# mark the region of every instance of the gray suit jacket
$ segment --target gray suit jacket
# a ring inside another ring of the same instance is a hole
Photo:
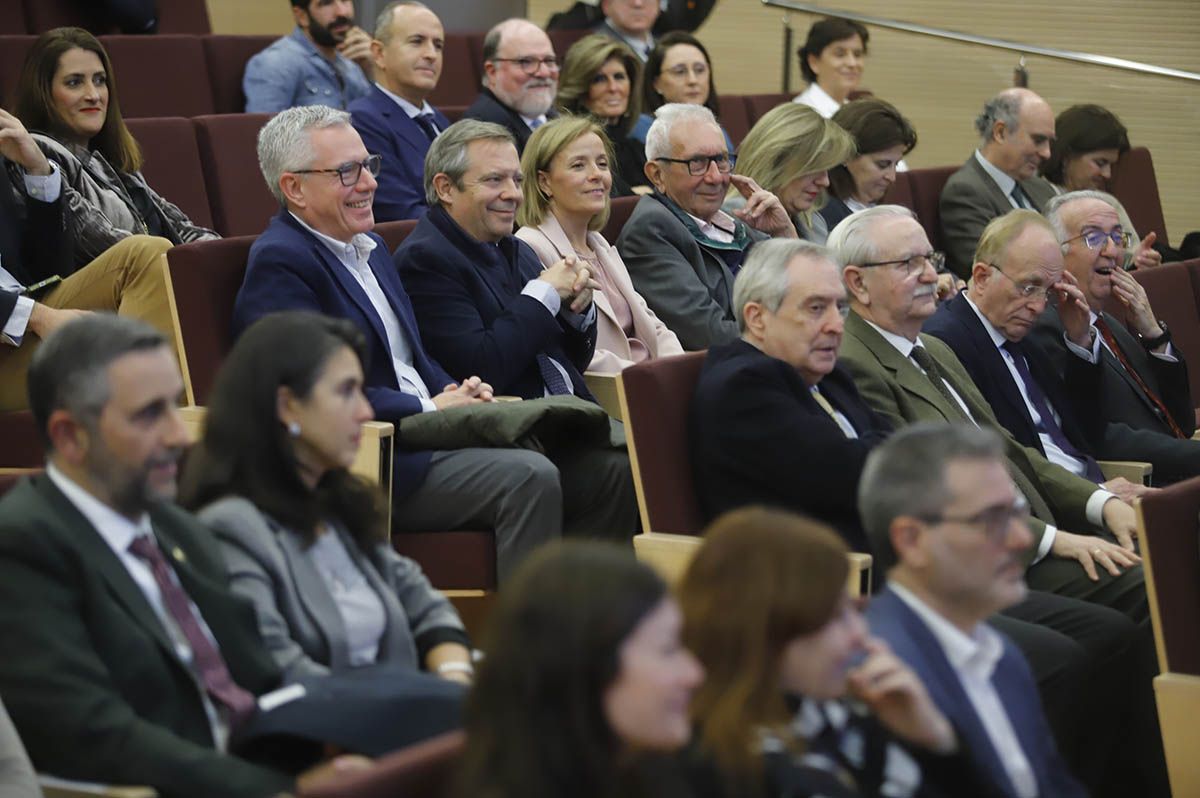
[[[203,508],[197,516],[215,532],[227,564],[231,590],[254,603],[261,636],[289,682],[305,676],[317,676],[350,669],[346,631],[337,606],[325,582],[306,554],[303,537],[267,516],[245,498],[230,495]],[[363,552],[345,532],[338,530],[348,551],[382,601],[388,621],[376,662],[420,668],[420,657],[432,646],[448,641],[467,643],[464,627],[449,600],[432,587],[416,562],[400,556],[382,542],[372,552]]]
[[[969,279],[977,243],[984,229],[990,221],[1013,210],[1012,204],[997,184],[978,162],[973,152],[961,168],[950,177],[940,195],[939,206],[942,243],[946,252],[948,265],[953,272],[964,279]],[[1052,184],[1040,177],[1036,176],[1018,183],[1023,191],[1039,212],[1044,212],[1046,204],[1056,193]]]
[[[662,202],[652,196],[644,196],[639,200],[616,242],[617,248],[638,292],[646,301],[651,309],[676,335],[685,350],[694,351],[733,341],[740,335],[732,310],[732,293],[734,275],[717,251],[701,244]],[[752,229],[748,231],[753,241],[764,240],[766,235]]]

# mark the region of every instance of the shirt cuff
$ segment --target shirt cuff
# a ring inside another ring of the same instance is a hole
[[[595,324],[596,316],[595,303],[593,302],[583,314],[578,314],[571,311],[567,308],[562,309],[559,315],[574,329],[580,331],[588,329]]]
[[[545,281],[535,279],[529,281],[522,290],[520,294],[532,297],[541,303],[554,316],[558,315],[561,305],[561,300],[555,288]]]
[[[50,161],[51,174],[46,176],[31,175],[23,171],[25,189],[28,196],[37,200],[48,203],[53,203],[57,201],[61,192],[61,176],[58,165],[54,161]]]
[[[1039,544],[1033,563],[1039,562],[1048,555],[1055,539],[1057,532],[1057,527],[1048,523],[1045,527],[1045,532]]]
[[[1085,512],[1087,520],[1097,527],[1104,528],[1103,512],[1103,508],[1108,499],[1117,498],[1115,494],[1109,491],[1102,489],[1097,489],[1089,498],[1087,502]]]
[[[421,398],[419,399],[422,408],[422,412],[434,412],[438,409],[434,402],[430,399]]]
[[[1093,326],[1092,331],[1092,341],[1090,350],[1082,347],[1070,340],[1064,331],[1063,337],[1068,349],[1078,357],[1090,363],[1094,364],[1098,362],[1099,354],[1099,335]]]
[[[21,296],[16,299],[15,306],[3,328],[2,335],[4,342],[14,346],[20,346],[27,329],[28,324],[35,302],[29,297]]]
[[[1178,362],[1178,358],[1172,343],[1168,342],[1167,346],[1164,352],[1161,353],[1150,351],[1149,354],[1154,357],[1166,362],[1173,363]]]

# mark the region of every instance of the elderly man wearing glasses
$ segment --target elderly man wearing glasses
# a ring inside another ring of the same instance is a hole
[[[552,108],[557,94],[560,65],[548,36],[542,29],[526,20],[515,18],[499,22],[486,34],[483,45],[483,89],[464,114],[464,118],[492,122],[505,128],[513,135],[519,156],[534,129],[558,115]]]
[[[797,238],[796,229],[778,198],[748,177],[732,174],[734,159],[713,113],[704,106],[672,103],[659,108],[647,137],[645,170],[655,192],[640,199],[616,242],[636,288],[659,318],[667,324],[687,350],[700,350],[737,339],[740,334],[731,304],[734,280],[749,249],[757,241],[772,237]],[[747,199],[745,205],[731,216],[720,210],[731,184]]]

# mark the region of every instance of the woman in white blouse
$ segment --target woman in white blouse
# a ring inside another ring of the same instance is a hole
[[[802,73],[810,86],[795,98],[794,102],[811,106],[826,118],[831,118],[841,106],[851,99],[851,94],[859,88],[865,63],[869,34],[866,28],[859,23],[845,19],[833,17],[820,20],[812,25],[804,45],[797,51]]]

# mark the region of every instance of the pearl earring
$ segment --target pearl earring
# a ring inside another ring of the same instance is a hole
[[[301,433],[301,425],[296,421],[292,421],[288,423],[287,428],[288,433],[291,437],[296,438],[300,437]]]

